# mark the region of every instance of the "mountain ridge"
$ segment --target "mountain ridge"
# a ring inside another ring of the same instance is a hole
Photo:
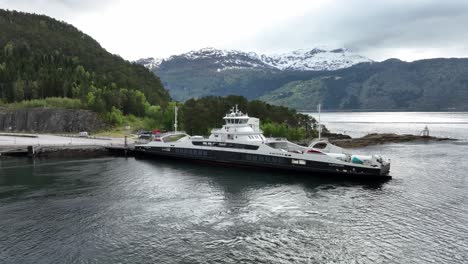
[[[373,62],[372,60],[343,48],[329,50],[316,48],[309,50],[302,49],[284,53],[265,55],[267,54],[258,54],[254,52],[247,52],[236,50],[226,50],[209,47],[198,50],[194,50],[177,55],[173,55],[167,58],[145,58],[135,61],[154,71],[166,62],[179,59],[185,59],[193,61],[211,60],[212,64],[217,65],[217,71],[229,69],[257,68],[261,69],[278,70],[319,71],[328,70],[335,70],[352,66],[359,63],[368,62]]]
[[[396,59],[389,59],[382,62],[365,65],[359,65],[336,71],[330,71],[306,80],[298,80],[287,83],[262,95],[258,99],[277,105],[283,105],[303,110],[313,110],[320,103],[328,110],[348,110],[352,109],[414,111],[451,111],[455,110],[464,111],[468,110],[468,58],[438,58],[436,59],[427,59],[411,62],[406,62]]]
[[[152,71],[161,77],[164,85],[175,99],[184,101],[192,97],[238,95],[242,95],[249,99],[260,99],[272,104],[282,105],[299,109],[314,109],[319,102],[324,106],[324,110],[330,109],[339,110],[362,109],[374,110],[423,111],[468,110],[468,58],[443,58],[427,59],[409,62],[394,58],[388,59],[382,62],[360,63],[348,67],[330,71],[323,71],[281,70],[271,66],[245,67],[231,67],[219,70],[219,65],[215,64],[212,57],[205,57],[201,59],[190,60],[183,56],[176,57],[163,63]]]

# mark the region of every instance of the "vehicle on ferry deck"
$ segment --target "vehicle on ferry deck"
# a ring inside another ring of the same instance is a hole
[[[278,169],[292,171],[310,172],[311,175],[321,175],[364,176],[370,179],[380,179],[389,178],[390,162],[378,155],[367,156],[353,154],[322,139],[314,141],[309,147],[301,146],[282,138],[268,138],[264,136],[260,126],[260,120],[243,113],[236,106],[223,118],[225,122],[222,128],[212,130],[208,138],[201,136],[191,136],[182,131],[174,131],[155,135],[151,141],[145,144],[135,144],[135,150],[143,155],[159,156],[198,161],[205,161],[226,164]],[[177,120],[174,127],[177,128]]]

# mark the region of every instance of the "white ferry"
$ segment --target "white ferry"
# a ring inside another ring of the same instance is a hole
[[[290,171],[306,172],[312,175],[339,175],[347,177],[361,176],[373,179],[389,179],[390,161],[385,159],[378,155],[366,156],[353,154],[324,140],[316,140],[308,147],[298,145],[281,138],[268,138],[264,136],[260,126],[260,120],[249,116],[239,111],[236,105],[224,118],[225,124],[221,129],[212,129],[211,134],[208,138],[200,136],[191,136],[182,131],[177,131],[177,117],[174,126],[176,131],[155,135],[149,143],[135,145],[135,151],[140,154],[159,156],[188,160],[212,162],[221,164],[278,169]]]

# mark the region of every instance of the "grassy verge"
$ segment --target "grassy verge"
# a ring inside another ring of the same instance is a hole
[[[142,130],[146,128],[144,119],[130,115],[126,116],[123,116],[124,121],[119,125],[116,125],[104,131],[99,132],[97,133],[92,134],[96,136],[107,137],[122,137],[127,136],[136,132],[140,130]]]
[[[32,108],[51,108],[74,109],[86,109],[86,107],[79,99],[75,99],[58,97],[50,97],[43,99],[25,100],[20,102],[10,103],[2,103],[0,100],[0,107],[4,107],[9,109]]]

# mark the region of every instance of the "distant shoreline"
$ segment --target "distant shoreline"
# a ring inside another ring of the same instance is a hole
[[[327,110],[321,109],[322,114],[323,113],[339,113],[348,112],[352,113],[357,112],[355,113],[362,112],[371,112],[380,113],[384,112],[395,113],[402,113],[406,112],[411,113],[468,113],[468,110],[462,111],[464,110],[435,110],[431,111],[411,110],[384,110],[366,109],[362,109],[340,110]],[[312,109],[314,110],[296,110],[297,112],[302,113],[318,113],[316,109]]]

